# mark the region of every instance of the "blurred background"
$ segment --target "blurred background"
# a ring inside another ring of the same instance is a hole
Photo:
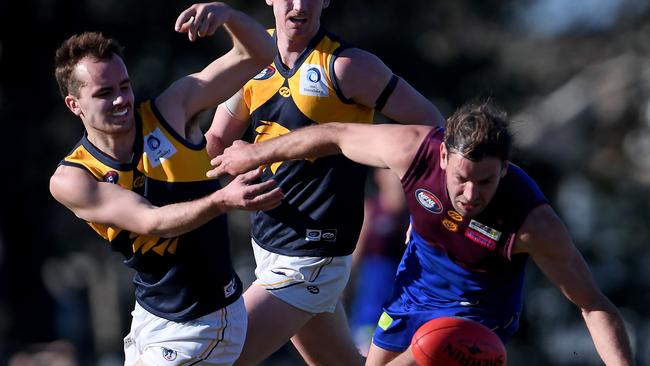
[[[646,0],[501,0],[407,1],[336,0],[323,12],[322,24],[348,41],[374,53],[448,115],[466,100],[491,96],[512,116],[518,146],[514,160],[535,178],[567,225],[602,290],[618,306],[628,325],[639,366],[650,364],[650,80],[650,3]],[[0,8],[0,149],[4,161],[0,215],[0,365],[25,366],[122,365],[122,339],[127,333],[134,300],[130,273],[92,230],[49,196],[48,180],[60,159],[74,146],[83,133],[81,122],[66,109],[58,93],[52,67],[53,52],[63,40],[74,33],[94,29],[116,38],[126,47],[126,59],[137,97],[154,96],[178,77],[197,70],[230,47],[224,34],[194,43],[172,30],[177,14],[192,3],[188,1],[33,0],[1,1]],[[508,346],[509,365],[601,365],[578,310],[544,279],[531,262],[526,283],[526,298],[521,328]],[[253,262],[248,233],[248,215],[238,212],[230,217],[236,269],[246,283],[252,280]],[[269,27],[273,25],[271,9],[262,1],[228,1]],[[266,365],[302,365],[290,346],[266,361]],[[353,289],[345,292],[348,305],[355,302]],[[369,174],[369,196],[377,191]]]

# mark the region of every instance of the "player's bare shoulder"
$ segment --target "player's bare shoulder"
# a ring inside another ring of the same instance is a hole
[[[62,165],[60,165],[56,170],[51,177],[49,186],[50,192],[55,199],[73,211],[77,208],[82,207],[88,204],[97,188],[98,182],[87,172],[79,168]]]
[[[382,75],[390,71],[380,58],[369,52],[359,48],[352,47],[344,50],[338,55],[334,63],[334,68],[337,78],[343,81],[353,78],[360,77],[370,77],[375,74]]]
[[[359,48],[349,48],[342,51],[338,56],[334,62],[334,73],[341,90],[346,97],[365,105],[372,106],[392,75],[391,70],[375,55]]]
[[[568,232],[560,219],[550,205],[544,204],[533,209],[526,218],[517,235],[517,239],[513,249],[513,253],[527,253],[534,256],[539,255],[549,255],[551,256],[564,255],[560,249],[562,244],[567,244],[571,242]]]

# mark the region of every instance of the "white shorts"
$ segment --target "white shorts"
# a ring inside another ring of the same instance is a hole
[[[352,261],[352,255],[337,257],[294,257],[282,255],[265,250],[252,240],[253,250],[257,266],[255,272],[257,279],[254,284],[261,286],[278,298],[291,305],[307,312],[314,314],[325,312],[333,313],[340,296],[346,286],[350,276]]]
[[[140,359],[148,366],[200,365],[232,365],[238,358],[242,350],[247,328],[247,316],[243,300],[241,296],[237,301],[226,307],[194,320],[186,322],[176,322],[155,316],[144,309],[136,302],[135,308],[132,313],[131,331],[124,339],[125,366],[132,366]]]

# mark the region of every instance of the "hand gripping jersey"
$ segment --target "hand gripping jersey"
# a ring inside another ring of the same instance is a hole
[[[365,180],[366,168],[347,159],[342,154],[323,158],[278,162],[265,167],[261,179],[275,179],[286,195],[280,207],[272,210],[252,213],[252,235],[255,241],[266,250],[288,256],[341,256],[351,254],[357,241],[363,218],[363,191]],[[285,68],[278,55],[274,62],[246,84],[243,89],[244,100],[250,113],[256,143],[279,136],[301,127],[332,121],[372,122],[374,110],[354,103],[343,96],[336,83],[333,64],[337,56],[346,46],[337,38],[321,29],[303,52],[292,69]]]
[[[512,249],[518,231],[531,210],[547,201],[535,183],[517,166],[510,164],[507,173],[501,180],[495,195],[483,212],[472,218],[465,218],[455,211],[449,198],[446,187],[445,172],[440,168],[439,147],[445,131],[439,128],[432,130],[423,142],[402,181],[411,217],[412,229],[409,245],[397,271],[393,296],[386,304],[386,314],[378,327],[379,340],[387,348],[399,349],[397,338],[391,338],[390,334],[401,332],[407,337],[411,336],[420,324],[434,317],[447,316],[462,316],[481,322],[496,332],[505,341],[517,328],[522,305],[522,291],[527,255],[523,254],[512,255]],[[393,319],[409,319],[403,326]]]
[[[220,215],[194,231],[172,238],[141,235],[117,228],[93,223],[88,223],[99,235],[109,241],[112,249],[124,255],[126,265],[136,271],[134,278],[136,299],[141,306],[153,314],[174,321],[187,321],[215,311],[232,303],[241,296],[242,286],[231,264],[226,215]],[[136,124],[137,134],[132,163],[120,163],[111,159],[92,145],[85,134],[69,155],[62,160],[60,164],[83,169],[105,184],[117,184],[126,189],[136,192],[157,206],[196,199],[220,189],[219,181],[205,177],[205,172],[211,168],[204,140],[199,144],[191,144],[176,133],[162,117],[150,99],[136,105]]]

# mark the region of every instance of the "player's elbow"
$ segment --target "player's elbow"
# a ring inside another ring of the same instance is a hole
[[[209,131],[205,134],[206,142],[206,146],[209,157],[213,158],[223,153],[223,151],[226,147],[224,142],[221,137],[211,133]]]
[[[242,63],[244,62],[251,67],[259,71],[273,62],[276,54],[276,50],[275,45],[269,35],[268,41],[260,42],[255,45],[255,47],[235,47],[233,50]]]
[[[582,301],[574,301],[581,311],[584,317],[587,317],[591,314],[599,312],[604,312],[609,313],[616,312],[616,308],[613,304],[603,293],[596,289],[597,293],[595,293],[587,299],[582,299]]]

